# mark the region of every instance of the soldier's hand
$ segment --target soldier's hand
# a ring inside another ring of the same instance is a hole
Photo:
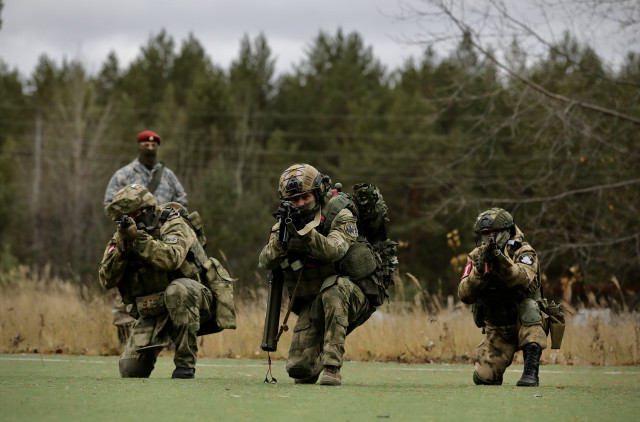
[[[132,241],[136,239],[138,235],[138,230],[134,221],[130,219],[132,224],[125,228],[121,225],[118,225],[118,229],[117,231],[119,239],[126,241]]]
[[[492,258],[496,265],[499,271],[500,270],[504,270],[508,269],[515,264],[511,258],[510,258],[504,254],[499,250],[495,250],[493,253]]]
[[[299,210],[295,208],[291,208],[290,216],[291,222],[297,231],[302,230],[306,225]]]
[[[487,253],[487,249],[486,245],[481,245],[478,250],[478,253],[475,260],[475,265],[476,269],[480,274],[484,274],[486,265],[489,261],[486,259]]]

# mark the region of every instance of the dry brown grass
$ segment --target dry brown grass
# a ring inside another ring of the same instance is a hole
[[[114,355],[119,353],[116,329],[111,323],[112,295],[50,276],[46,270],[40,273],[22,267],[0,276],[0,353],[29,352],[98,355]],[[482,338],[482,333],[473,323],[469,308],[460,303],[454,303],[453,298],[439,298],[419,290],[411,303],[396,301],[381,307],[366,324],[358,328],[348,337],[345,358],[349,360],[365,360],[415,362],[468,362],[473,350]],[[577,310],[575,315],[567,314],[567,327],[561,350],[544,350],[542,362],[577,365],[640,365],[640,315],[628,311],[615,313],[608,308],[591,307]],[[200,338],[200,353],[206,357],[263,358],[267,355],[260,350],[263,329],[265,306],[264,293],[250,298],[237,298],[238,329]],[[291,334],[289,330],[284,333],[277,352],[271,354],[273,358],[280,359],[286,356]],[[289,321],[289,327],[295,326],[295,315]],[[516,356],[516,362],[521,362],[521,353]]]

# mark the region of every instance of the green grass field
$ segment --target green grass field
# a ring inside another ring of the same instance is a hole
[[[0,419],[5,422],[16,421],[236,421],[364,421],[380,420],[411,421],[467,421],[472,420],[501,421],[625,421],[640,420],[640,367],[580,367],[555,365],[541,367],[541,388],[515,388],[522,366],[511,367],[505,375],[505,385],[498,387],[476,387],[471,382],[472,365],[412,365],[389,363],[346,362],[342,370],[344,386],[328,387],[317,385],[296,385],[287,377],[282,360],[273,362],[273,375],[280,381],[276,384],[264,384],[267,360],[199,359],[195,380],[172,380],[173,361],[168,357],[161,357],[150,379],[120,379],[117,357],[89,357],[56,355],[0,355]]]

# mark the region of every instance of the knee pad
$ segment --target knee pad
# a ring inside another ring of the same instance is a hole
[[[148,378],[153,370],[154,369],[155,359],[146,355],[141,355],[136,358],[123,358],[119,360],[119,369],[122,378]]]
[[[480,377],[476,370],[475,372],[474,370],[473,376],[473,380],[475,385],[502,385],[502,377],[496,380],[492,381],[486,380]]]
[[[521,326],[525,327],[538,325],[542,325],[542,316],[539,308],[535,300],[531,298],[527,298],[518,304],[518,310]]]

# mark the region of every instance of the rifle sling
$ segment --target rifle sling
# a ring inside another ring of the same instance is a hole
[[[154,194],[161,180],[164,169],[164,163],[160,162],[158,167],[156,168],[152,179],[147,187],[148,190],[153,194]]]

